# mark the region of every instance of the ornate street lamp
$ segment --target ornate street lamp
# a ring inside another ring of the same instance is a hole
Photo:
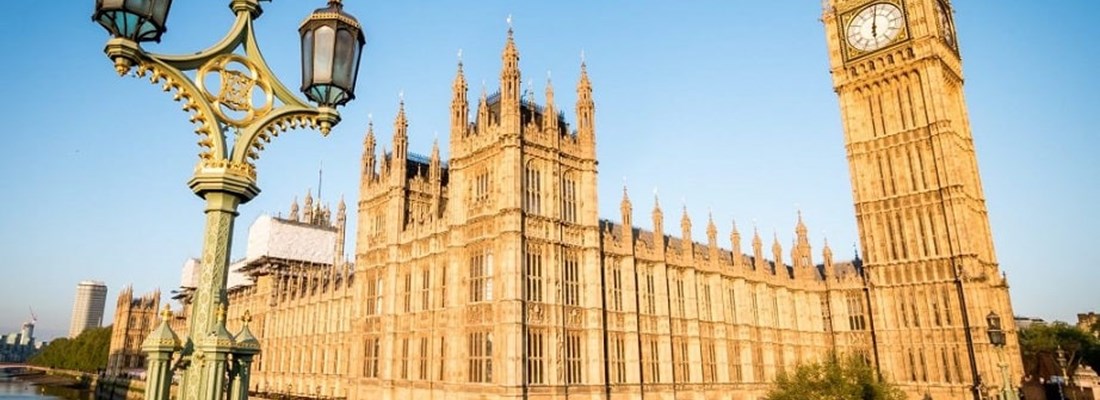
[[[1003,350],[1006,344],[1006,335],[1002,328],[1001,317],[992,310],[987,316],[987,332],[991,344],[998,349],[998,355],[1000,359],[999,366],[1002,373],[1002,400],[1014,400],[1018,399],[1014,390],[1011,388],[1007,370],[1007,363],[1004,361]]]
[[[1059,376],[1056,382],[1058,384],[1059,394],[1060,400],[1065,400],[1064,390],[1063,388],[1066,382],[1067,376],[1067,372],[1066,370],[1067,362],[1064,351],[1059,344],[1056,351],[1056,360],[1058,367],[1061,372],[1061,376]]]
[[[119,74],[146,77],[182,103],[199,137],[199,157],[189,187],[206,201],[206,221],[201,264],[203,269],[192,303],[188,334],[180,351],[185,367],[179,399],[226,398],[226,388],[235,387],[232,398],[246,397],[250,360],[259,350],[250,333],[233,336],[225,331],[226,287],[230,241],[238,206],[254,198],[260,191],[256,183],[255,161],[267,142],[290,128],[311,127],[326,135],[341,119],[335,108],[353,99],[359,62],[365,39],[357,19],[343,11],[341,0],[329,0],[327,7],[316,10],[301,24],[303,72],[302,90],[316,107],[301,101],[276,78],[260,53],[252,23],[263,13],[259,0],[229,0],[229,7],[237,17],[226,36],[209,48],[192,54],[168,55],[150,53],[141,48],[140,43],[161,40],[172,0],[97,0],[92,18],[111,34],[104,50]],[[226,368],[225,361],[231,362],[232,382],[223,382],[218,371]],[[148,385],[149,400],[161,400],[152,384]]]

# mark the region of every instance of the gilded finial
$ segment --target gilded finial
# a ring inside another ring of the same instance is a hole
[[[252,318],[249,310],[246,309],[240,319],[242,323],[246,326],[251,322]]]
[[[216,314],[218,322],[222,323],[224,324],[226,320],[227,308],[225,304],[224,303],[220,303],[216,312]]]
[[[171,318],[172,314],[170,305],[166,304],[164,308],[160,313],[162,320],[166,322]]]
[[[512,33],[513,29],[512,15],[510,14],[509,14],[506,19],[506,23],[508,24],[508,31],[509,35]]]

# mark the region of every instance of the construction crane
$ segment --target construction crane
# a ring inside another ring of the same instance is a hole
[[[32,325],[36,324],[37,320],[37,316],[33,310],[33,307],[28,306],[32,318],[31,323]]]

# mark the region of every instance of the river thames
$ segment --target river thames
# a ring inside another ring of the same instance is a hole
[[[54,399],[77,400],[94,400],[94,396],[90,391],[84,390],[79,390],[65,387],[39,386],[26,382],[10,378],[0,377],[0,399],[7,400],[39,400]]]

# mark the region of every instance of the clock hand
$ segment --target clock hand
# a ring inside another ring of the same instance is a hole
[[[872,6],[871,19],[872,17],[872,37],[877,44],[878,39],[877,30],[877,21],[878,17],[877,12],[878,4]]]

